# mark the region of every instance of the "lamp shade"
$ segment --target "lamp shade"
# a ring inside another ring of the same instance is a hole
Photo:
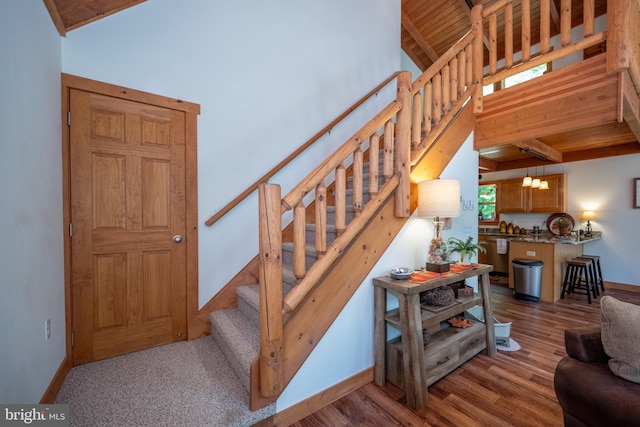
[[[460,181],[453,179],[436,179],[434,180],[423,181],[418,184],[418,216],[423,217],[456,217],[460,216],[461,203],[460,198]]]
[[[587,221],[596,220],[596,217],[594,212],[592,211],[585,211],[582,213],[581,220],[583,221]]]

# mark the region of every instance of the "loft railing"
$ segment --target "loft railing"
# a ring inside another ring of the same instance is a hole
[[[397,77],[400,72],[395,72],[337,117],[303,144],[286,158],[251,185],[225,206],[205,221],[205,225],[211,226],[258,189],[259,185],[266,182],[272,177],[289,164],[293,160],[327,133],[359,107]]]
[[[531,7],[530,0],[521,0],[521,59],[515,62],[513,49],[514,43],[513,0],[500,0],[481,10],[481,14],[474,14],[472,25],[482,28],[483,34],[487,34],[489,42],[488,51],[489,55],[488,72],[483,79],[483,86],[495,83],[526,70],[574,53],[596,45],[606,40],[607,36],[606,30],[594,34],[595,10],[595,0],[583,0],[583,33],[580,40],[572,40],[572,0],[561,0],[559,17],[560,31],[560,49],[551,49],[551,24],[553,17],[557,15],[550,0],[540,0],[540,16],[539,53],[533,56],[531,52],[531,42],[533,34],[531,32]],[[504,27],[504,67],[498,70],[498,19],[499,15],[503,17]],[[609,3],[623,2],[627,0],[610,0]]]

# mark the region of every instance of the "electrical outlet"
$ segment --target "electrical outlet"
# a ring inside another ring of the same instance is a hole
[[[534,251],[526,251],[526,255],[529,256],[535,256],[536,254],[536,252]]]
[[[45,341],[47,341],[50,339],[51,335],[51,323],[50,319],[47,319],[45,322]]]

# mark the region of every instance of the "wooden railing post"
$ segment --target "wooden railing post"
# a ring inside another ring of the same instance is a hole
[[[259,246],[260,254],[259,258],[260,308],[260,393],[266,397],[279,395],[282,391],[283,375],[282,356],[283,352],[282,283],[282,238],[281,215],[281,191],[279,185],[269,184],[260,184],[259,189]]]
[[[482,13],[483,7],[481,4],[477,4],[471,9],[472,25],[472,31],[474,35],[473,46],[473,82],[476,86],[473,98],[474,103],[473,108],[475,114],[479,114],[483,112],[483,87],[482,83],[483,77],[483,22]]]
[[[639,43],[640,35],[638,28],[630,25],[632,22],[637,24],[637,18],[633,17],[634,12],[638,14],[638,6],[635,6],[632,1],[626,0],[608,0],[607,5],[608,32],[606,49],[607,61],[607,72],[613,72],[634,67],[633,62],[639,60],[633,56],[638,54],[638,48],[633,46],[634,41]],[[637,62],[635,66],[638,67]]]
[[[398,79],[398,91],[397,98],[402,104],[402,108],[398,113],[396,117],[396,132],[395,167],[399,182],[395,195],[395,217],[410,217],[410,163],[411,143],[410,139],[411,133],[412,93],[411,95],[412,78],[411,73],[404,71],[399,74]]]

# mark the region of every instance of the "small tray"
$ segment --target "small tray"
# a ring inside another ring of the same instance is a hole
[[[398,280],[408,280],[414,272],[414,270],[409,268],[403,267],[397,267],[391,269],[389,274],[391,278]]]

